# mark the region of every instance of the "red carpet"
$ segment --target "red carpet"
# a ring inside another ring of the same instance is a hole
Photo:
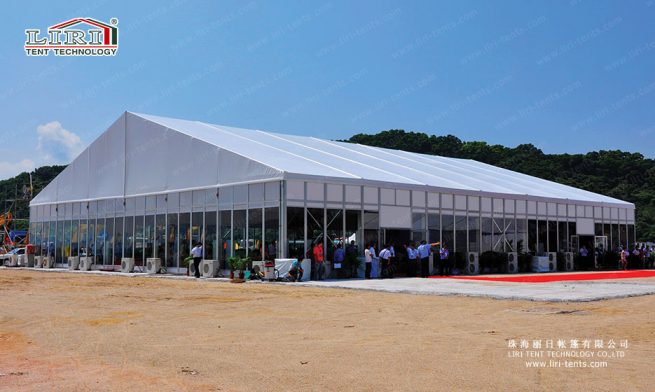
[[[448,277],[432,276],[429,278],[442,279],[455,279],[474,280],[489,281],[508,282],[539,283],[565,281],[599,280],[612,279],[643,278],[655,277],[655,270],[631,270],[627,271],[590,272],[586,273],[538,273],[527,275],[511,276],[513,275],[501,276],[452,276]]]

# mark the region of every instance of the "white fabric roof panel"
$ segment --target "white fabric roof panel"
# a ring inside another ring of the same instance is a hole
[[[634,204],[471,160],[435,156],[307,137],[259,131],[142,114],[126,113],[99,138],[73,163],[74,175],[68,173],[70,166],[58,178],[58,187],[51,184],[33,200],[34,204],[70,199],[127,196],[260,180],[287,178],[339,180],[349,183],[373,183],[400,184],[412,188],[434,188],[466,192],[484,192],[491,194],[616,204],[633,209]],[[87,159],[89,170],[111,167],[114,174],[98,179],[95,175],[85,176],[77,162]],[[62,183],[70,184],[72,178],[88,178],[89,190],[67,189]]]

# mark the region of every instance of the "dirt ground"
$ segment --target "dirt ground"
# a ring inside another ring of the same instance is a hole
[[[534,391],[581,390],[608,391],[652,391],[655,356],[655,295],[587,303],[553,303],[495,300],[482,298],[427,296],[264,284],[250,284],[93,275],[0,269],[0,391],[15,391],[214,391],[331,390],[398,391],[402,390],[485,391],[529,390]],[[629,342],[622,358],[605,358],[607,368],[526,368],[526,358],[512,357],[507,341],[538,340],[602,339]]]

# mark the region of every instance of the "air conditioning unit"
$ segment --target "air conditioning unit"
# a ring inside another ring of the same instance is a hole
[[[42,267],[45,268],[53,268],[54,264],[54,257],[50,256],[43,256],[42,261]]]
[[[548,259],[549,271],[552,272],[556,272],[557,270],[557,253],[555,252],[548,252]]]
[[[132,258],[122,258],[121,261],[121,269],[120,271],[125,273],[129,273],[133,272],[134,266],[134,259]]]
[[[42,268],[43,264],[43,256],[35,256],[35,259],[34,268]]]
[[[196,269],[195,266],[195,262],[194,264],[193,260],[190,260],[188,264],[188,275],[191,276],[195,276]]]
[[[80,257],[80,262],[79,269],[83,271],[87,271],[91,270],[92,266],[94,263],[94,258],[92,257]]]
[[[467,270],[468,274],[472,275],[476,275],[480,273],[479,264],[479,254],[476,252],[469,252],[468,255],[467,266],[468,264]]]
[[[18,265],[18,255],[14,254],[13,254],[8,257],[10,258],[5,259],[5,265],[9,267],[17,267]]]
[[[507,272],[510,273],[517,273],[518,271],[518,253],[516,252],[511,252],[507,253]]]
[[[566,252],[564,253],[565,263],[565,270],[568,271],[573,271],[574,269],[574,253],[572,252]]]
[[[201,272],[203,277],[208,278],[213,278],[217,276],[218,276],[218,272],[220,264],[218,260],[203,260],[201,264]]]
[[[146,272],[149,274],[156,274],[160,271],[162,266],[162,262],[160,258],[147,258],[146,263]]]
[[[70,258],[69,256],[67,260],[68,264],[68,269],[71,270],[76,270],[79,268],[80,258],[77,256],[71,256]]]
[[[33,255],[25,254],[21,255],[18,255],[18,259],[17,262],[18,266],[25,267],[31,267],[35,264],[34,263]]]

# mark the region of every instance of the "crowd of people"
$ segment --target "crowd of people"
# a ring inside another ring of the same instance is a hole
[[[586,245],[582,245],[578,251],[578,255],[582,269],[598,269],[603,267],[616,268],[627,270],[630,265],[633,268],[655,268],[655,246],[643,244],[635,244],[631,250],[621,245],[617,246],[613,253],[610,251],[609,257],[602,245],[595,247],[592,252],[588,249]],[[600,265],[607,259],[616,261],[618,259],[618,265]]]

